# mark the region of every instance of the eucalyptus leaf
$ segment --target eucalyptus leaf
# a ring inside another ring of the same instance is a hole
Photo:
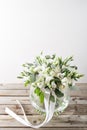
[[[51,59],[51,56],[50,55],[46,55],[45,58],[47,59]]]
[[[34,73],[30,75],[30,79],[31,83],[35,82],[36,78],[36,74]]]
[[[73,56],[69,56],[71,57],[67,57],[64,61],[63,63],[66,65],[68,62],[73,61]]]
[[[62,68],[63,62],[61,57],[58,58],[60,69]]]
[[[21,76],[17,76],[17,78],[22,79],[24,78]]]

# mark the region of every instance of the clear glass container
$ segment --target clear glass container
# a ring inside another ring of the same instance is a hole
[[[55,112],[56,112],[60,113],[64,111],[64,109],[68,106],[70,97],[69,92],[70,94],[69,89],[69,87],[68,86],[66,87],[61,91],[64,93],[64,96],[60,98],[57,97],[56,100],[55,108]],[[33,107],[37,110],[41,112],[45,112],[45,110],[44,103],[40,103],[40,100],[38,96],[34,93],[34,89],[36,89],[34,87],[30,87],[30,101]]]

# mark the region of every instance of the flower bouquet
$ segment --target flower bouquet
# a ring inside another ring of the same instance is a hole
[[[74,81],[76,81],[81,77],[84,75],[78,73],[77,68],[78,67],[73,65],[72,66],[71,61],[73,61],[73,57],[71,56],[64,59],[61,58],[63,57],[59,57],[55,55],[45,55],[45,56],[41,53],[40,55],[36,57],[33,63],[27,63],[23,64],[24,69],[18,77],[18,78],[22,78],[24,81],[25,87],[27,87],[28,86],[30,90],[30,94],[29,95],[31,103],[35,108],[37,110],[43,114],[44,112],[46,116],[46,117],[44,122],[41,125],[37,126],[29,125],[34,128],[38,128],[47,123],[52,117],[54,113],[58,113],[63,112],[66,107],[68,106],[69,100],[70,95],[69,94],[70,89],[74,87],[75,85]],[[28,123],[30,123],[29,120]]]
[[[64,110],[67,106],[69,101],[69,92],[70,88],[74,87],[74,81],[76,81],[81,77],[84,75],[78,73],[77,70],[77,66],[73,66],[70,64],[73,59],[73,57],[68,57],[63,60],[62,57],[58,57],[55,55],[50,56],[50,55],[43,56],[42,52],[41,55],[36,57],[34,62],[33,63],[29,63],[23,64],[24,70],[20,75],[19,78],[23,78],[25,86],[30,86],[30,99],[33,106],[37,109],[42,112],[45,112],[44,105],[44,101],[45,93],[48,92],[49,92],[49,100],[53,101],[51,102],[56,102],[55,107],[55,112],[60,112]]]

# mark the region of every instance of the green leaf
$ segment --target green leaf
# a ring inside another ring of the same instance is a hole
[[[36,59],[37,63],[41,65],[42,65],[42,61],[40,57],[38,56]]]
[[[75,77],[78,78],[80,78],[84,76],[83,74],[79,74]]]
[[[79,68],[76,66],[70,66],[70,67],[75,69],[76,70]]]
[[[40,102],[43,103],[44,101],[44,93],[42,91],[40,94]]]
[[[23,77],[21,76],[19,76],[16,78],[23,79]]]
[[[73,56],[69,56],[71,57],[66,58],[63,63],[66,65],[69,61],[73,61]]]
[[[31,63],[27,63],[25,65],[29,66],[29,67],[34,65]]]
[[[47,86],[45,86],[45,89],[51,89]]]
[[[37,95],[38,97],[40,95],[41,91],[39,87],[37,87],[34,91]]]
[[[25,87],[29,85],[30,81],[28,80],[27,79],[24,83]]]
[[[53,60],[56,56],[56,54],[53,54],[52,57]]]
[[[51,93],[50,96],[50,100],[53,102],[55,102],[55,99],[53,95]]]
[[[46,55],[45,58],[47,59],[51,59],[51,56],[50,55]]]
[[[61,57],[58,58],[60,68],[62,68],[63,62]]]
[[[60,90],[56,88],[55,91],[56,96],[59,97],[63,97],[64,95]]]
[[[34,91],[37,96],[39,96],[41,104],[42,103],[44,102],[44,94],[38,86]]]
[[[30,79],[31,83],[35,82],[36,78],[36,74],[35,73],[30,75]]]
[[[24,67],[29,67],[34,65],[31,63],[26,63],[21,65]]]
[[[26,76],[25,72],[21,72],[22,77],[23,76]]]
[[[47,67],[51,67],[52,64],[50,63],[48,63]]]
[[[62,73],[64,73],[64,77],[67,77],[70,73],[71,71],[69,69],[65,68],[63,70],[62,68]]]
[[[54,79],[50,80],[50,85],[52,82],[56,82],[54,83],[59,86],[61,84],[61,80],[57,77],[54,77]]]

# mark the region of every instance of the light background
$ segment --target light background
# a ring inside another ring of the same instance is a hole
[[[81,82],[87,82],[87,29],[87,0],[0,0],[0,83],[8,83],[21,82],[17,77],[21,69],[21,64],[32,61],[33,57],[37,55],[43,50],[45,54],[51,54],[55,53],[59,56],[63,56],[63,57],[67,56],[72,55],[74,56],[75,64],[77,64],[81,73],[85,74],[84,78],[78,81]]]

